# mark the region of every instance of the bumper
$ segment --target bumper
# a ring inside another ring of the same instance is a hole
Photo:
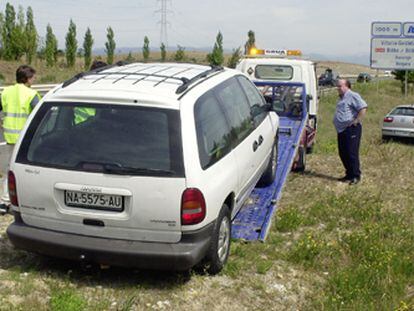
[[[210,245],[211,236],[214,229],[214,222],[199,230],[186,233],[184,233],[180,242],[175,244],[167,243],[158,243],[124,240],[119,240],[86,236],[47,230],[29,226],[24,223],[21,218],[19,213],[15,213],[15,220],[7,229],[7,233],[13,245],[17,248],[46,255],[79,261],[93,262],[99,264],[148,269],[173,270],[188,270],[202,260],[206,253]]]
[[[403,129],[398,128],[386,129],[388,128],[383,128],[382,130],[382,134],[383,136],[398,137],[409,137],[414,138],[414,129],[407,129],[401,128]]]

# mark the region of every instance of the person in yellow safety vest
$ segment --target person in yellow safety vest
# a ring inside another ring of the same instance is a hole
[[[8,166],[13,149],[26,122],[29,115],[32,111],[35,105],[39,102],[41,98],[38,92],[29,87],[34,83],[36,71],[31,66],[23,65],[18,67],[16,74],[16,84],[6,87],[1,94],[1,107],[4,116],[3,121],[3,133],[6,145],[1,147],[7,155],[7,161],[4,166],[0,168],[2,174],[4,179],[3,184],[3,193],[0,199],[0,214],[7,213],[10,203],[7,186],[7,172]]]
[[[79,124],[85,121],[89,118],[95,116],[96,110],[95,108],[81,107],[75,107],[74,110],[74,122],[75,124]]]
[[[95,116],[96,112],[96,108],[81,107],[77,107],[75,108],[74,109],[74,122],[76,125],[81,123],[85,121],[89,118]],[[105,62],[97,60],[96,61],[95,59],[90,68],[90,70],[94,70],[108,65]]]

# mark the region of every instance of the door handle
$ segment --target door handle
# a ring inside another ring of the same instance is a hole
[[[254,140],[253,144],[252,148],[253,146],[253,151],[255,152],[258,148],[259,145],[257,141],[255,141]]]
[[[263,143],[264,139],[261,134],[258,139],[258,142],[259,146]]]

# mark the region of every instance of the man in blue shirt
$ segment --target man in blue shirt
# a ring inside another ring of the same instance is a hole
[[[362,120],[366,114],[367,104],[358,93],[351,91],[351,84],[348,80],[340,79],[337,84],[337,88],[339,96],[333,121],[338,135],[338,145],[339,155],[344,166],[346,172],[345,176],[339,179],[340,181],[349,182],[349,184],[356,184],[361,180],[361,176],[359,156],[359,149],[362,131]]]

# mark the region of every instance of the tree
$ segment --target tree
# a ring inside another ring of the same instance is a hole
[[[405,79],[406,71],[404,70],[396,70],[391,72],[393,74],[395,79],[399,81],[401,81],[401,89],[404,94],[405,90]],[[414,71],[408,71],[407,76],[407,82],[410,83],[414,83]]]
[[[90,67],[92,60],[92,48],[94,41],[89,27],[88,27],[84,37],[83,49],[84,51],[84,66],[85,70],[88,70]]]
[[[142,50],[144,61],[147,61],[149,57],[150,52],[149,45],[149,40],[147,36],[145,36],[144,39],[144,44]]]
[[[34,20],[33,11],[31,7],[29,6],[26,13],[26,25],[25,29],[26,45],[25,54],[26,52],[26,60],[30,65],[36,53],[38,46],[38,36],[36,28],[34,24]]]
[[[7,60],[12,60],[14,57],[12,43],[12,33],[15,27],[16,23],[16,14],[13,6],[8,3],[7,2],[5,11],[4,24],[2,30],[3,58]]]
[[[46,39],[45,48],[45,54],[46,64],[48,67],[52,67],[56,64],[57,60],[57,51],[58,53],[57,46],[57,40],[54,34],[53,33],[52,28],[50,24],[48,24],[47,27]]]
[[[107,62],[108,64],[112,64],[114,59],[114,53],[116,46],[116,44],[114,40],[114,33],[111,27],[108,27],[107,30],[107,41],[105,44],[105,48],[107,56]]]
[[[26,49],[25,26],[25,17],[24,10],[22,6],[19,6],[18,19],[13,28],[11,33],[12,39],[11,46],[13,58],[15,60],[19,60],[24,54]]]
[[[223,37],[220,31],[219,31],[216,37],[216,41],[213,48],[212,53],[208,54],[207,57],[208,62],[213,66],[218,66],[222,65],[224,61],[223,50]]]
[[[248,39],[245,44],[245,54],[248,54],[251,49],[255,47],[255,35],[254,31],[250,30],[248,32]]]
[[[164,43],[161,43],[160,49],[161,53],[161,60],[163,63],[166,59],[166,47]]]
[[[135,58],[133,56],[131,51],[130,51],[127,56],[125,60],[127,63],[131,63],[135,61]]]
[[[233,48],[233,52],[229,60],[228,61],[227,66],[230,68],[235,68],[241,57],[241,47],[238,47],[235,51]]]
[[[3,29],[4,25],[4,17],[3,13],[0,12],[0,60],[3,56],[4,46],[2,34]]]
[[[70,22],[67,35],[66,36],[66,52],[65,50],[67,66],[69,67],[73,67],[75,65],[77,49],[78,49],[78,45],[76,37],[76,27],[75,23],[74,23],[71,18]]]
[[[178,62],[183,61],[184,61],[185,57],[186,57],[185,52],[185,48],[179,45],[178,44],[178,48],[174,56],[174,60]]]

